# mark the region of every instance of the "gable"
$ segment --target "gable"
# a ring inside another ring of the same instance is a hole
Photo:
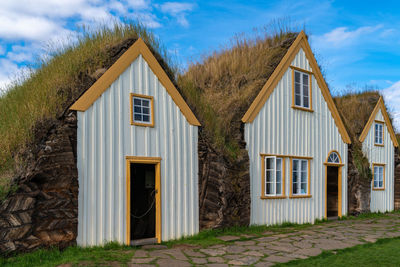
[[[302,31],[298,36],[280,63],[253,102],[243,117],[241,122],[247,123],[251,123],[258,114],[276,87],[278,83],[289,68],[292,62],[301,49],[303,50],[305,54],[310,66],[313,71],[313,75],[319,87],[326,102],[337,127],[338,127],[340,133],[343,141],[348,144],[352,143],[338,112],[328,88],[323,77],[313,54],[307,40],[306,34]]]
[[[360,136],[359,141],[363,143],[368,134],[375,120],[380,119],[384,121],[389,133],[394,146],[398,148],[398,144],[396,136],[389,118],[382,96],[381,96],[372,113]]]
[[[185,117],[190,124],[195,126],[199,126],[201,125],[185,101],[169,78],[147,46],[140,37],[104,74],[70,107],[71,110],[82,111],[86,111],[110,86],[131,64],[140,54],[143,57],[153,72],[157,77],[166,90]]]

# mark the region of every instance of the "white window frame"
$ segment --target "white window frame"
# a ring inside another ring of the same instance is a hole
[[[131,100],[130,98],[131,104],[131,125],[142,126],[154,127],[154,107],[153,98],[152,96],[142,95],[132,93],[130,94]],[[149,117],[149,121],[142,120],[144,115]],[[141,115],[142,119],[137,119],[136,120],[135,115]],[[135,104],[135,100],[140,100],[140,105]],[[135,111],[135,108],[139,108],[141,111],[139,112]],[[144,109],[148,109],[148,114],[144,112]],[[147,103],[147,106],[142,103]]]
[[[280,196],[284,196],[284,187],[283,189],[284,180],[283,182],[284,176],[283,168],[284,164],[284,158],[280,157],[272,156],[266,156],[264,159],[264,185],[263,183],[264,189],[264,196],[267,197]],[[277,194],[277,181],[276,176],[277,178],[277,173],[280,173],[281,180],[280,181],[280,194]],[[274,160],[273,169],[268,169],[268,165],[267,162],[270,158]],[[273,187],[273,192],[268,194],[267,191],[267,183],[269,183],[274,186]],[[273,171],[273,179],[271,182],[267,182],[268,180],[269,171]],[[277,163],[278,160],[282,161],[281,162],[280,166],[280,170],[277,169],[278,164]]]
[[[291,180],[291,195],[296,196],[302,196],[309,195],[309,174],[310,176],[309,170],[309,166],[310,162],[308,159],[304,159],[292,158],[292,164],[291,175],[292,179]],[[305,191],[301,193],[301,185],[305,183]],[[305,172],[305,177],[306,183],[302,182],[302,176]],[[305,170],[302,169],[303,164],[301,163],[305,162],[306,163],[305,168]],[[295,172],[295,165],[297,165],[295,162],[298,162],[298,168],[299,167]],[[295,188],[297,193],[293,193]],[[295,180],[295,175],[296,177],[296,183]]]
[[[293,95],[294,99],[293,102],[295,107],[298,107],[307,109],[311,109],[311,92],[310,83],[311,75],[308,73],[297,70],[294,70],[293,79],[294,88],[293,89]],[[308,106],[304,106],[304,100],[306,97],[304,94],[304,87],[307,86],[308,90],[308,97],[307,95],[308,101]],[[296,84],[300,84],[300,94],[296,94]],[[296,73],[300,74],[300,83],[296,82]],[[296,104],[296,96],[299,95],[300,97],[300,104]],[[308,80],[306,84],[304,82],[304,76],[308,76]]]
[[[384,128],[384,123],[380,122],[375,122],[374,133],[374,141],[376,145],[383,145],[384,143],[384,138],[383,134]]]
[[[381,165],[373,165],[373,189],[379,189],[381,190],[385,188],[385,166]],[[376,181],[378,186],[375,186],[375,183]],[[379,185],[379,182],[382,182],[382,185]]]

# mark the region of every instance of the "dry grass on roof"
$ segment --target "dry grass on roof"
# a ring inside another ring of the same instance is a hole
[[[357,142],[359,137],[360,136],[378,101],[381,96],[378,91],[366,91],[368,92],[355,93],[351,93],[338,97],[334,98],[335,103],[344,123],[353,142]]]
[[[234,140],[238,129],[232,126],[240,120],[282,59],[297,36],[298,32],[286,31],[281,31],[272,35],[267,33],[261,37],[247,39],[243,37],[236,37],[228,48],[217,51],[206,57],[199,63],[192,63],[186,72],[178,77],[178,83],[189,104],[195,112],[207,133],[218,147],[234,154],[237,149],[237,144]]]
[[[50,51],[46,58],[37,62],[37,67],[26,74],[7,89],[6,93],[0,94],[0,194],[14,174],[14,169],[23,162],[16,162],[15,154],[28,149],[29,143],[34,141],[33,132],[35,125],[42,120],[55,119],[87,89],[93,84],[98,77],[94,78],[93,74],[99,69],[110,67],[124,51],[140,37],[146,42],[172,80],[175,74],[167,65],[172,63],[168,58],[166,50],[154,35],[139,23],[133,22],[127,22],[123,24],[105,25],[91,30],[83,30],[77,41],[70,44],[65,44],[58,49]]]

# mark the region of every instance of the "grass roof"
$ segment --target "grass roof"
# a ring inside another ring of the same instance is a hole
[[[25,150],[33,140],[33,128],[41,121],[49,119],[55,119],[63,113],[79,96],[93,84],[98,77],[94,78],[92,74],[98,69],[110,67],[126,49],[140,37],[145,41],[173,81],[174,71],[168,65],[172,63],[168,58],[166,50],[154,35],[139,23],[129,23],[123,24],[115,23],[112,27],[104,26],[92,31],[85,30],[75,42],[55,51],[51,51],[47,60],[42,60],[37,63],[39,67],[31,72],[19,82],[15,82],[0,98],[0,189],[7,187],[17,165],[24,164],[19,162],[15,156],[21,151]]]
[[[367,92],[353,93],[345,94],[345,95],[334,98],[334,101],[345,125],[353,143],[357,143],[360,136],[372,113],[381,95],[378,91],[365,91]]]
[[[226,153],[226,155],[236,157],[239,147],[238,138],[234,138],[238,135],[237,124],[240,120],[282,59],[297,36],[298,32],[286,31],[282,31],[272,34],[266,34],[261,37],[254,38],[236,37],[228,48],[217,51],[206,57],[200,62],[191,64],[186,72],[178,77],[178,83],[188,103],[195,112],[203,126],[206,133],[212,140],[216,147]]]

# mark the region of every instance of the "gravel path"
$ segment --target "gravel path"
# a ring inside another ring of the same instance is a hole
[[[324,250],[335,250],[375,241],[382,238],[400,237],[400,214],[389,214],[388,217],[374,219],[352,220],[338,221],[311,226],[305,229],[298,230],[294,228],[292,232],[283,234],[266,232],[261,235],[225,236],[220,237],[224,244],[215,245],[205,248],[188,245],[176,245],[173,249],[160,245],[143,246],[140,250],[136,251],[134,256],[128,266],[138,266],[142,267],[149,266],[213,266],[218,267],[243,265],[248,266],[271,266],[277,263],[287,262],[296,259],[302,259],[320,254]]]

